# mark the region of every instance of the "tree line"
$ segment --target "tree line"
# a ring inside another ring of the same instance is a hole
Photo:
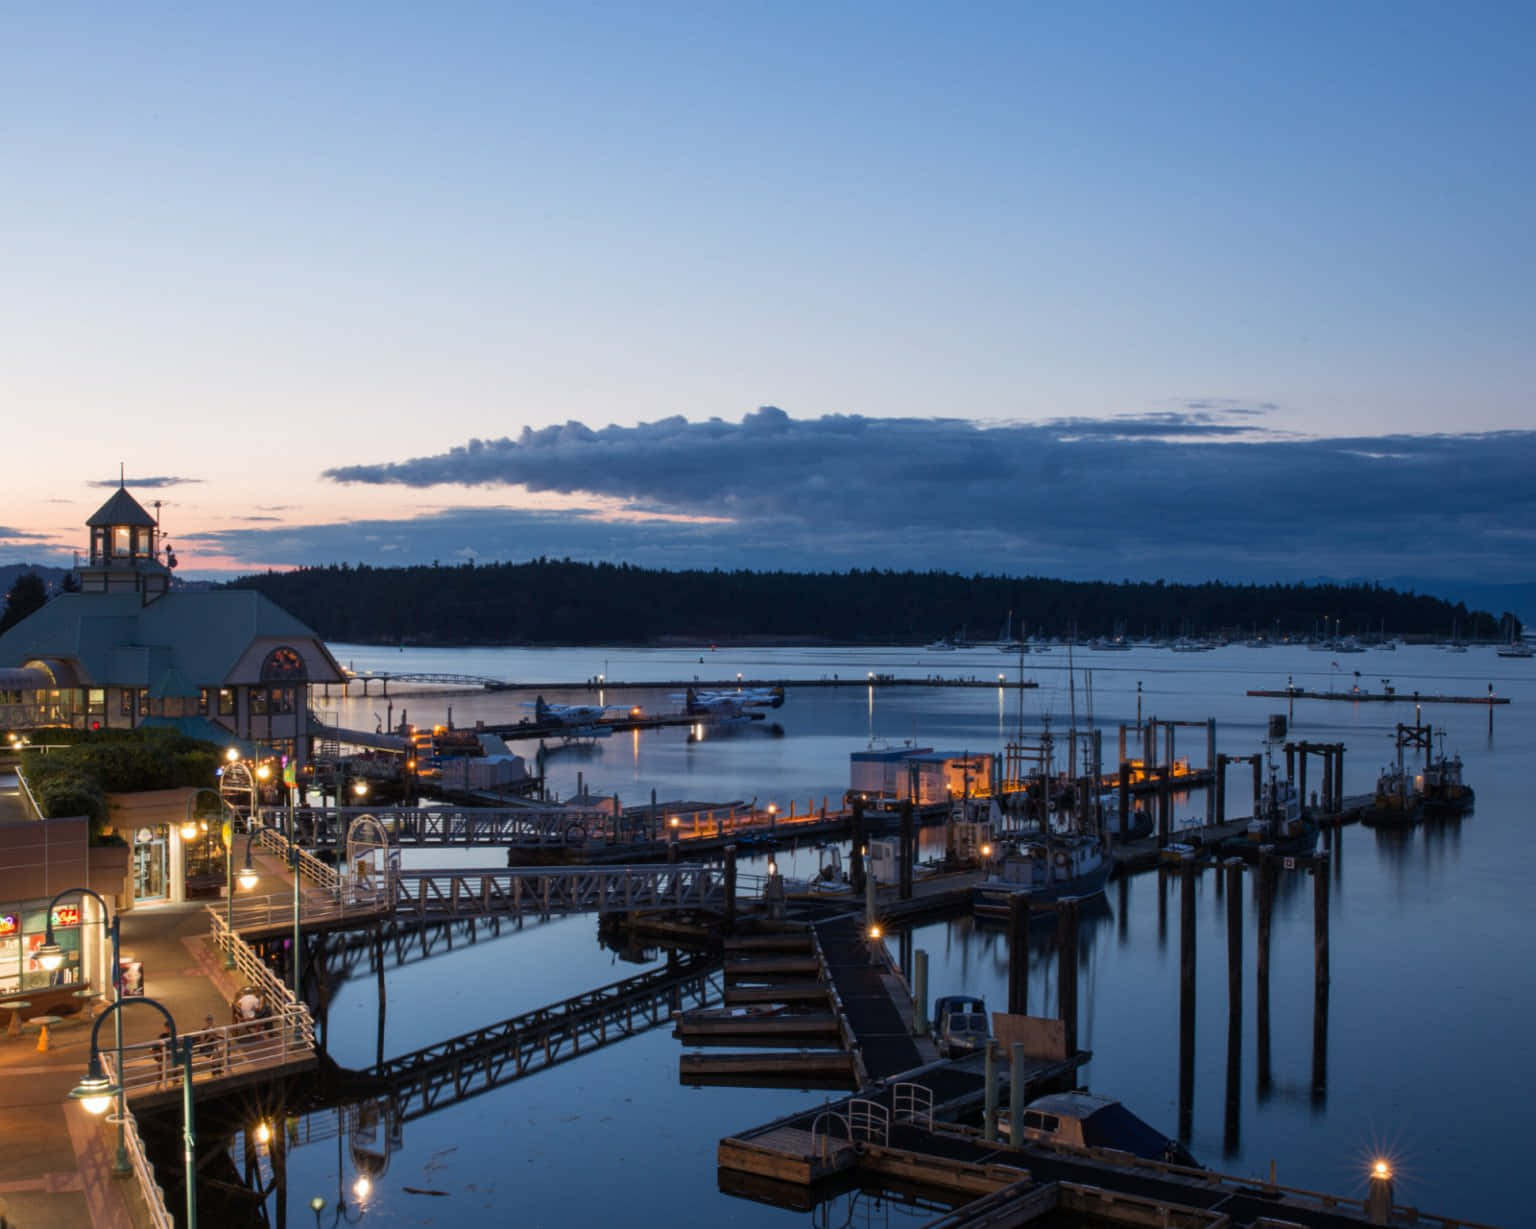
[[[384,568],[341,564],[246,576],[230,585],[258,590],[301,619],[325,639],[358,643],[475,644],[651,644],[672,641],[817,641],[829,643],[921,643],[942,637],[987,642],[997,639],[1011,615],[1014,636],[1251,636],[1381,635],[1496,640],[1507,636],[1512,615],[1495,616],[1434,597],[1367,584],[1335,585],[1067,581],[1040,577],[859,570],[832,574],[730,570],[665,571],[615,564],[539,558],[528,562]]]

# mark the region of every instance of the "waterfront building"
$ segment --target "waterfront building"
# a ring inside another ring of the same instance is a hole
[[[194,738],[274,757],[297,779],[309,758],[310,686],[344,681],[344,673],[318,635],[255,590],[177,588],[171,582],[175,557],[153,517],[121,486],[88,521],[89,558],[77,567],[78,591],[61,593],[0,636],[0,728],[27,732],[62,726],[85,730],[166,726]],[[170,857],[175,838],[164,822],[136,826],[134,834],[135,898],[180,897]]]

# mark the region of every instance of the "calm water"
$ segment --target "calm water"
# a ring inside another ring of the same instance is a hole
[[[1490,683],[1515,701],[1489,719],[1486,707],[1426,705],[1423,712],[1464,760],[1479,803],[1472,817],[1392,835],[1352,826],[1342,834],[1333,884],[1327,1095],[1312,1096],[1312,881],[1303,874],[1282,880],[1275,907],[1271,999],[1273,1085],[1258,1090],[1254,996],[1256,909],[1245,877],[1245,990],[1239,1117],[1227,1120],[1225,906],[1209,873],[1198,885],[1196,1045],[1190,1147],[1206,1163],[1240,1174],[1264,1174],[1273,1158],[1282,1183],[1361,1194],[1367,1159],[1382,1148],[1397,1160],[1399,1202],[1510,1226],[1526,1220],[1523,1173],[1536,1071],[1530,884],[1529,777],[1536,768],[1536,662],[1418,648],[1337,657],[1294,648],[1076,655],[1079,725],[1090,708],[1114,760],[1117,723],[1145,715],[1218,722],[1219,750],[1240,755],[1259,750],[1267,715],[1285,702],[1245,697],[1247,687],[1349,687],[1356,669],[1371,690],[1388,676],[1400,692],[1483,694]],[[786,1226],[812,1219],[719,1194],[714,1160],[717,1139],[827,1096],[793,1091],[680,1088],[678,1043],[662,1028],[409,1123],[369,1202],[369,1224],[599,1224],[644,1226],[670,1221]],[[769,716],[787,731],[686,744],[683,729],[610,738],[589,754],[549,759],[550,787],[567,797],[582,783],[624,799],[748,799],[801,807],[847,788],[849,754],[876,738],[996,752],[1018,721],[1019,692],[1004,689],[791,689],[787,705]],[[1096,1055],[1082,1078],[1171,1134],[1178,1115],[1178,885],[1149,874],[1111,885],[1103,914],[1085,919],[1082,938],[1081,1043]],[[913,649],[610,650],[395,650],[333,645],[337,659],[358,669],[449,672],[574,684],[547,699],[592,702],[584,679],[658,680],[937,674],[1014,681],[1018,662],[989,649],[927,655]],[[390,971],[383,1052],[400,1053],[640,971],[597,945],[595,918],[570,918],[476,943]],[[1292,737],[1346,743],[1345,793],[1365,793],[1391,755],[1394,723],[1413,720],[1412,705],[1297,702]],[[980,992],[994,1008],[1006,1005],[1007,942],[966,919],[916,928],[914,943],[930,953],[932,992]],[[322,701],[347,725],[368,727],[407,711],[411,722],[517,720],[522,696],[501,694]],[[331,1052],[344,1065],[368,1066],[379,1046],[375,982],[365,973],[342,989],[330,1012]],[[1024,724],[1068,724],[1067,654],[1025,658]],[[337,1148],[332,1142],[298,1147],[290,1159],[290,1215],[307,1224],[310,1195],[336,1196]],[[1048,925],[1032,938],[1031,1010],[1054,1013],[1056,980]],[[914,1211],[840,1201],[830,1222],[913,1223]],[[667,690],[609,692],[604,699],[667,708]],[[1204,732],[1190,730],[1178,750],[1204,763]],[[1193,795],[1177,812],[1203,815],[1204,794]],[[1230,783],[1235,813],[1246,808],[1237,772]],[[481,864],[504,865],[500,850],[482,850]],[[461,866],[470,854],[432,855]]]

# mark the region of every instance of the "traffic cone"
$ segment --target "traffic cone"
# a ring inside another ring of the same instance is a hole
[[[36,1048],[38,1052],[45,1052],[49,1050],[48,1026],[45,1024],[40,1026],[37,1046]]]

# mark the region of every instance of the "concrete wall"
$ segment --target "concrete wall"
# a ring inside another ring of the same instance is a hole
[[[0,902],[45,899],[67,888],[86,886],[110,898],[124,895],[128,849],[110,846],[94,848],[89,847],[89,821],[84,817],[0,824]]]

